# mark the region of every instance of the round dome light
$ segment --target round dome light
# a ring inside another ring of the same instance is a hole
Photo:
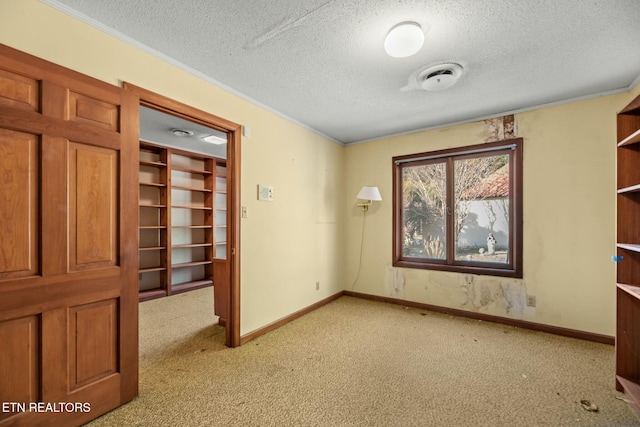
[[[408,57],[413,55],[419,51],[422,47],[424,42],[424,34],[420,25],[415,22],[403,22],[393,27],[385,38],[384,47],[387,54],[393,57],[398,58]]]

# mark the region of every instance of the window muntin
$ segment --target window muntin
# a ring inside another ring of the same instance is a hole
[[[501,142],[394,158],[394,266],[443,270],[514,277],[522,277],[522,194],[522,139]]]

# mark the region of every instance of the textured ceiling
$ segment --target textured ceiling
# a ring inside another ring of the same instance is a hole
[[[623,90],[640,81],[640,0],[264,0],[41,0],[46,3],[115,34],[121,34],[201,74],[240,95],[344,144],[499,115],[547,104]],[[401,91],[411,74],[425,67],[445,62],[459,63],[465,70],[455,87],[439,92]],[[426,31],[425,44],[416,56],[399,59],[384,54],[383,39],[392,26],[406,20],[419,22]]]

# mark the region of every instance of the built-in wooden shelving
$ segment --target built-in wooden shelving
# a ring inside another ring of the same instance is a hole
[[[213,285],[213,259],[221,252],[219,234],[224,233],[226,242],[226,215],[216,218],[216,213],[226,208],[226,196],[222,199],[216,195],[226,193],[226,169],[220,169],[219,165],[226,165],[225,160],[142,142],[140,148],[140,209],[139,286],[141,301]],[[218,189],[218,184],[224,188]]]
[[[640,95],[617,115],[617,189],[617,262],[616,273],[617,277],[616,342],[616,389],[624,392],[640,412],[640,222],[636,220],[640,215]]]

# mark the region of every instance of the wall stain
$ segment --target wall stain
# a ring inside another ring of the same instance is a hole
[[[514,115],[506,115],[508,116],[497,117],[489,119],[483,120],[486,128],[479,136],[484,139],[485,142],[492,142],[512,139],[517,137],[517,129]]]
[[[497,279],[486,279],[476,280],[476,276],[465,275],[461,281],[460,288],[464,298],[462,305],[463,308],[476,312],[487,312],[498,315],[504,314],[516,317],[520,317],[526,314],[532,309],[526,305],[527,295],[526,287],[523,281],[519,280]]]
[[[404,295],[404,291],[405,279],[401,269],[394,267],[388,264],[386,269],[384,283],[386,294],[394,298],[403,299]]]

